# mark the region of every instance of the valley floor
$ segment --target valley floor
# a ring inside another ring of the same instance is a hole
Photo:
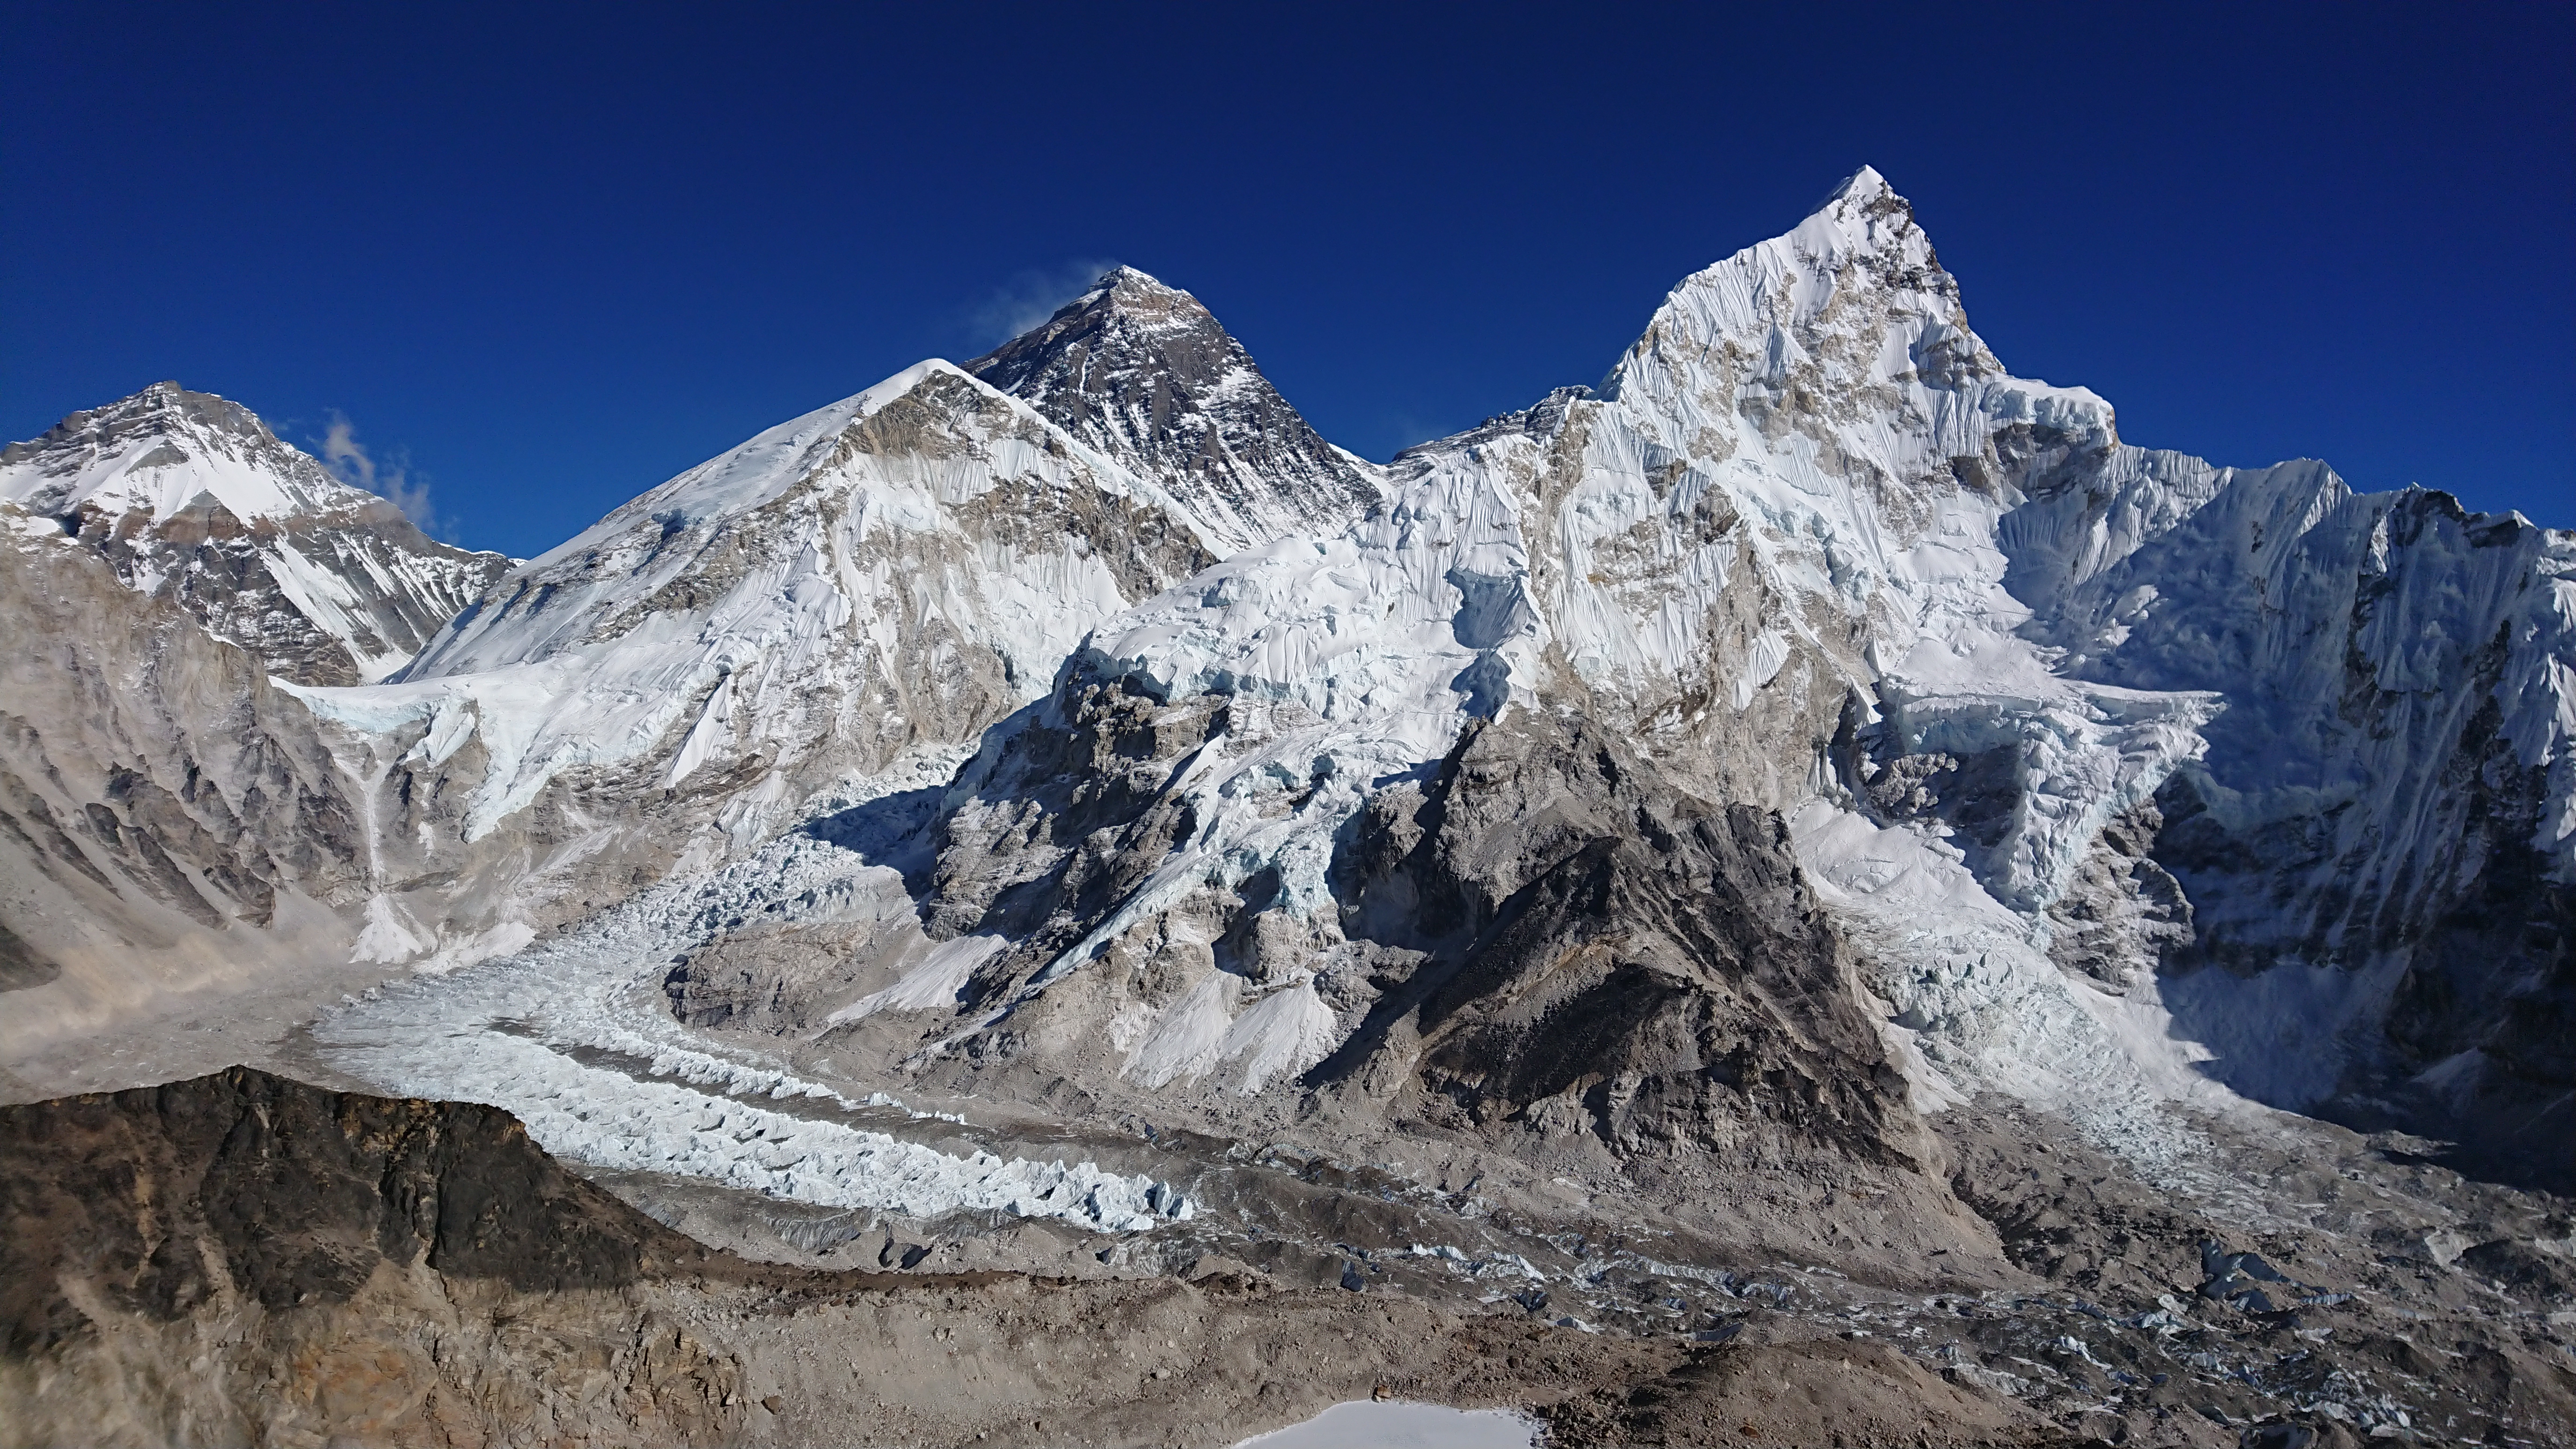
[[[1288,1131],[1268,1142],[1049,1113],[1027,1103],[894,1097],[783,1056],[774,1037],[680,1027],[660,1005],[658,967],[697,909],[669,889],[521,958],[372,990],[250,1054],[289,1076],[394,1093],[412,1113],[474,1112],[433,1099],[486,1100],[525,1120],[529,1135],[441,1161],[455,1181],[517,1181],[555,1171],[540,1145],[586,1177],[535,1196],[664,1265],[563,1282],[508,1261],[459,1268],[435,1240],[413,1260],[352,1245],[393,1239],[383,1168],[346,1099],[257,1074],[4,1109],[11,1303],[0,1444],[512,1442],[534,1424],[553,1442],[1226,1444],[1368,1394],[1535,1413],[1555,1444],[2576,1443],[2576,1274],[2569,1203],[2468,1181],[2419,1159],[2409,1144],[2261,1111],[2198,1119],[2205,1169],[2156,1180],[2052,1116],[1989,1096],[1935,1115],[1952,1191],[1982,1220],[1984,1243],[1913,1259],[1874,1239],[1865,1203],[1828,1206],[1816,1234],[1841,1248],[1794,1261],[1761,1251],[1763,1203],[1661,1201],[1607,1184],[1455,1175],[1401,1142]],[[282,1225],[251,1259],[199,1216],[255,1169],[263,1201],[354,1178],[332,1218]],[[299,1252],[341,1264],[333,1292],[273,1279]],[[170,1125],[211,1115],[266,1122],[269,1140]],[[536,1208],[525,1194],[487,1193],[499,1237]],[[153,1288],[173,1252],[204,1264],[191,1291]],[[108,1077],[142,1065],[103,1050],[84,1069]]]

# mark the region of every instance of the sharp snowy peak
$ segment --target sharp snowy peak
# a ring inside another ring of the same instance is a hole
[[[1268,382],[1245,350],[1195,298],[1132,268],[1120,266],[1037,328],[966,366],[975,376],[1027,402],[1081,440],[1160,485],[1187,508],[1222,556],[1286,534],[1334,531],[1378,498],[1378,469],[1323,440]]]
[[[387,501],[342,483],[314,458],[284,443],[239,404],[164,382],[104,408],[72,415],[41,438],[0,449],[0,497],[57,522],[107,559],[131,587],[181,604],[219,638],[251,651],[276,675],[304,685],[372,682],[399,667],[442,625],[509,565],[499,554],[467,552],[432,541]]]
[[[2176,1150],[2155,1103],[2214,1076],[2282,1104],[2447,1131],[2563,1110],[2571,1063],[2545,1043],[2570,991],[2569,848],[2576,825],[2576,639],[2567,536],[2464,513],[2436,494],[2356,499],[2317,464],[2244,471],[2123,444],[2100,397],[2011,376],[1970,329],[1958,293],[1902,199],[1864,170],[1799,227],[1684,280],[1595,395],[1579,388],[1396,460],[1385,506],[1347,530],[1251,549],[1100,629],[1021,736],[992,743],[951,793],[934,924],[1025,941],[959,989],[981,1031],[1021,1035],[1030,1004],[1108,962],[1175,962],[1101,987],[1129,1080],[1261,1083],[1316,1069],[1368,1030],[1390,976],[1354,933],[1353,824],[1396,782],[1448,776],[1476,722],[1523,710],[1604,725],[1685,792],[1783,811],[1800,861],[1893,1018],[1891,1051],[1924,1067],[1921,1093],[2000,1088],[2072,1111],[2135,1154]],[[1178,941],[1269,942],[1248,974],[1237,954],[1169,956]],[[1072,836],[1107,825],[1124,834],[1117,870]]]

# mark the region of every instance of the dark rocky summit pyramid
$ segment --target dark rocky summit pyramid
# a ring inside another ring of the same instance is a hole
[[[1118,267],[1035,329],[965,367],[1171,492],[1235,552],[1284,534],[1335,531],[1377,499],[1376,467],[1328,443],[1281,397],[1238,341],[1192,296],[1131,267]]]

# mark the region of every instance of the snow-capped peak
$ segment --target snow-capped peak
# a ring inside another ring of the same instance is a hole
[[[348,684],[378,678],[403,664],[420,644],[509,564],[501,555],[455,549],[426,537],[393,503],[341,481],[318,460],[282,441],[251,411],[231,401],[164,381],[102,408],[74,413],[40,438],[0,449],[0,498],[57,523],[108,559],[130,587],[176,600],[218,637],[254,653],[270,672],[304,684]]]
[[[140,512],[157,525],[206,498],[245,522],[293,515],[390,509],[382,500],[340,481],[315,459],[283,443],[247,408],[215,395],[189,391],[166,380],[104,407],[71,414],[40,438],[0,449],[0,495],[42,514],[61,517],[89,504],[113,515]]]
[[[1041,985],[1195,887],[1276,872],[1275,909],[1329,935],[1325,868],[1340,830],[1380,781],[1418,778],[1460,733],[1500,709],[1562,709],[1615,732],[1708,798],[1769,805],[1794,818],[1800,858],[1870,964],[1868,982],[1966,1083],[2100,1105],[2148,1081],[2201,1082],[2173,1060],[2128,1061],[2093,984],[2154,1000],[2159,952],[2283,976],[2344,1021],[2378,1024],[2402,972],[2474,1003],[2402,1046],[2411,1071],[2442,1050],[2507,1057],[2538,957],[2435,921],[2495,919],[2512,942],[2542,893],[2509,882],[2566,879],[2575,818],[2576,628],[2568,544],[2415,495],[2357,499],[2315,464],[2242,471],[2119,444],[2111,406],[2090,391],[2013,377],[1969,327],[1958,292],[1903,198],[1864,168],[1796,227],[1684,279],[1595,395],[1578,391],[1404,455],[1390,468],[1388,506],[1354,527],[1253,549],[1099,630],[1060,686],[1058,714],[1077,719],[1084,690],[1139,692],[1177,713],[1194,697],[1227,698],[1228,741],[1173,777],[1199,834],[1034,981]],[[2263,1038],[2309,1030],[2310,1018],[2244,1009],[2225,971],[2173,977],[2193,1035],[2224,1045],[2222,1075],[2255,1087],[2279,1060],[2308,1062],[2306,1078],[2265,1094],[2300,1105],[2333,1088],[2345,1059]],[[1038,350],[1116,313],[1110,285],[1014,348]],[[2446,918],[2474,888],[2500,903]],[[1080,354],[1062,348],[1056,376],[1082,377]]]
[[[485,753],[464,830],[470,841],[488,835],[570,769],[619,771],[615,788],[653,799],[685,783],[723,804],[731,771],[763,781],[730,817],[744,839],[798,807],[808,790],[853,771],[877,773],[910,749],[954,747],[1041,692],[1093,623],[1211,563],[1208,533],[1186,507],[1014,399],[945,360],[928,359],[863,391],[770,429],[631,500],[567,543],[511,571],[383,687],[309,695],[323,713],[381,735],[425,728],[417,757],[434,768],[477,738]]]

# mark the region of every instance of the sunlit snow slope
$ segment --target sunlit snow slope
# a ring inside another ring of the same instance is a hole
[[[637,498],[572,540],[511,571],[383,687],[310,695],[325,714],[382,734],[418,724],[417,760],[434,768],[471,742],[483,756],[463,832],[485,836],[567,770],[614,765],[636,771],[639,792],[718,779],[755,836],[808,788],[843,773],[874,773],[911,748],[966,739],[1043,689],[1089,625],[1208,561],[1189,517],[1157,490],[1071,440],[1028,409],[946,364],[932,361],[773,430]]]

